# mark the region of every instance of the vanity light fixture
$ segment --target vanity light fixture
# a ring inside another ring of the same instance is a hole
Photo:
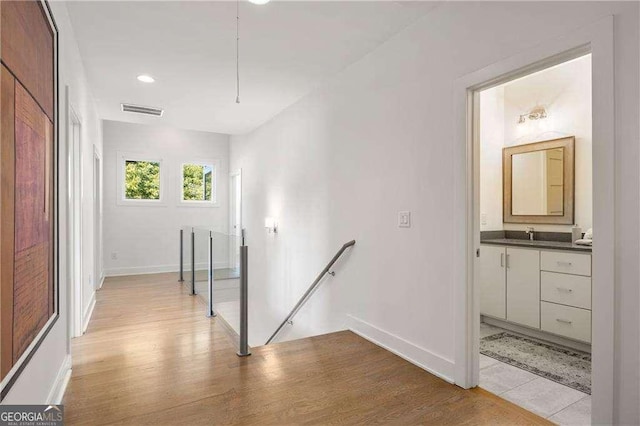
[[[270,0],[249,0],[250,3],[257,5],[263,5],[269,3]]]
[[[277,233],[277,224],[274,218],[270,217],[266,217],[265,220],[265,228],[269,230],[267,231],[270,233]]]
[[[140,82],[147,83],[154,83],[155,81],[155,79],[148,75],[144,74],[142,75],[138,75],[137,78]]]
[[[547,118],[547,113],[545,108],[543,107],[535,107],[528,113],[520,115],[518,120],[518,124],[522,124],[526,122],[527,118],[529,120],[537,120]]]

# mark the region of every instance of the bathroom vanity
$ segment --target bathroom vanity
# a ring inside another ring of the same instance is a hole
[[[483,240],[481,246],[481,255],[479,261],[480,309],[482,315],[522,326],[586,343],[591,343],[591,248],[566,242],[546,241],[535,241],[501,238]]]
[[[499,325],[522,327],[517,331],[528,332],[536,337],[559,336],[584,346],[591,343],[591,308],[592,304],[591,247],[573,244],[571,233],[566,232],[575,221],[574,202],[574,159],[575,137],[564,138],[503,148],[503,221],[505,225],[501,231],[482,231],[478,275],[480,291],[480,308],[482,316],[503,322]],[[539,224],[551,225],[563,232],[535,232],[532,226]]]

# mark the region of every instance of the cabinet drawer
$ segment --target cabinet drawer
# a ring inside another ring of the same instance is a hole
[[[546,271],[563,273],[587,276],[591,276],[591,255],[587,254],[580,254],[567,252],[545,251],[541,251],[541,270]]]
[[[591,343],[591,311],[573,307],[566,306],[545,302],[541,302],[541,330],[573,339]]]
[[[585,276],[562,274],[543,271],[541,274],[541,300],[551,302],[562,304],[585,309],[591,309],[591,278]]]

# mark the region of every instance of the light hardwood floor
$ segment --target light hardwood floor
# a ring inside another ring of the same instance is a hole
[[[177,283],[175,274],[157,274],[144,276],[109,278],[98,293],[95,311],[86,334],[73,341],[73,374],[64,399],[66,424],[187,425],[241,424],[404,424],[504,424],[550,424],[545,420],[482,390],[467,391],[451,385],[348,331],[255,348],[251,357],[239,358],[224,329],[217,321],[206,318],[199,298],[192,297]]]

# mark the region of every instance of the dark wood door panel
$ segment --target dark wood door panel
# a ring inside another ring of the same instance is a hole
[[[27,349],[41,343],[36,338],[42,334],[57,308],[54,249],[56,245],[55,232],[55,149],[57,124],[54,116],[56,97],[54,76],[57,65],[55,51],[56,30],[50,23],[47,5],[38,0],[0,1],[0,143],[0,377],[5,383],[0,391],[0,400],[4,398],[14,382],[31,358],[35,349],[27,353]],[[16,362],[22,357],[24,361]]]
[[[32,98],[18,82],[16,86],[15,107],[16,112],[15,135],[15,161],[16,165],[15,178],[15,216],[16,236],[15,247],[16,253],[49,240],[49,222],[46,203],[48,199],[47,189],[49,180],[46,163],[48,158],[47,149],[48,119]]]
[[[49,317],[50,290],[52,286],[50,264],[52,241],[51,224],[52,218],[49,204],[51,184],[50,167],[47,162],[51,160],[51,134],[50,121],[33,98],[17,81],[15,87],[15,236],[14,303],[13,358],[15,363],[46,323]]]
[[[14,176],[15,172],[14,163],[15,159],[14,142],[15,110],[14,106],[15,92],[15,80],[10,72],[3,65],[0,70],[0,111],[1,115],[0,128],[0,297],[0,374],[3,379],[13,365],[13,293],[14,271]]]
[[[45,140],[46,157],[45,168],[45,216],[48,222],[48,230],[49,234],[48,245],[48,296],[48,318],[55,314],[55,294],[56,296],[54,271],[55,271],[54,259],[55,253],[54,249],[55,245],[55,217],[53,212],[54,208],[55,190],[55,178],[53,162],[55,161],[54,134],[54,126],[53,122],[47,120],[46,127],[47,130]]]
[[[54,107],[53,103],[54,93],[54,74],[53,70],[54,40],[49,24],[39,1],[2,1],[0,35],[2,43],[2,61],[20,82],[32,95],[50,119],[54,118]]]

